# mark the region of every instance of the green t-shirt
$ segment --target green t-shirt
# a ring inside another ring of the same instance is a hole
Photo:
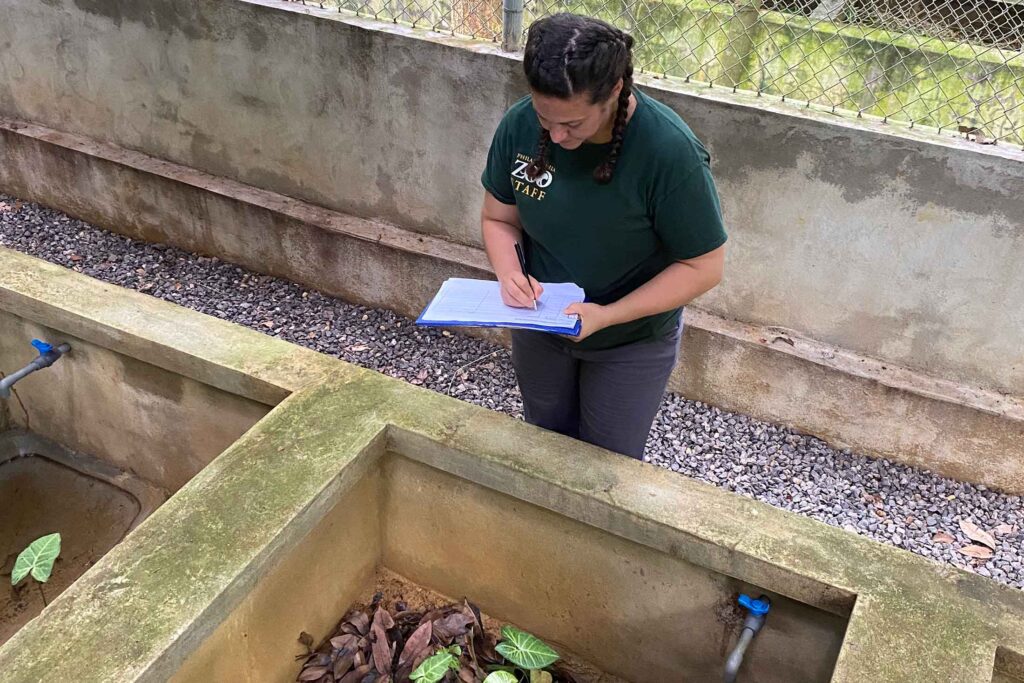
[[[530,274],[542,282],[573,282],[583,288],[588,300],[602,305],[614,302],[647,282],[673,262],[699,256],[720,247],[727,240],[706,149],[674,111],[634,88],[637,105],[625,131],[620,157],[610,184],[600,185],[593,178],[593,171],[607,156],[611,144],[585,144],[571,152],[551,143],[549,150],[549,172],[530,182],[524,171],[536,153],[540,127],[529,96],[510,107],[494,134],[482,180],[483,187],[501,202],[517,206],[524,233],[524,247]],[[681,308],[600,330],[578,344],[581,348],[600,349],[667,336],[678,324]]]

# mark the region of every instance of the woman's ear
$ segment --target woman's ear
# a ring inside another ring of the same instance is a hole
[[[611,101],[616,102],[622,90],[624,84],[622,78],[620,78],[617,83],[614,87],[611,93],[610,98]]]

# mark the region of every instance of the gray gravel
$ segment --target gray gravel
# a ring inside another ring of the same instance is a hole
[[[874,539],[990,577],[1002,583],[1024,589],[1024,507],[1020,496],[1010,496],[898,464],[834,449],[819,439],[669,394],[657,418],[647,448],[647,460],[671,470]],[[521,402],[506,349],[457,333],[413,326],[412,321],[388,311],[352,305],[286,281],[254,273],[213,258],[201,257],[173,248],[134,241],[93,227],[56,211],[0,194],[0,244],[112,283],[159,297],[459,398],[515,416],[521,416]],[[971,543],[958,524],[967,520],[994,534],[997,550],[990,560],[972,560],[958,551]],[[946,543],[932,539],[940,531],[954,539]]]

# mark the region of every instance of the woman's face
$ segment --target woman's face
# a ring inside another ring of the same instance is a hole
[[[614,114],[617,106],[617,101],[621,86],[620,82],[605,102],[591,103],[590,93],[578,93],[568,99],[532,93],[532,101],[541,126],[547,130],[552,141],[567,150],[574,150],[587,141],[602,143],[610,140]]]

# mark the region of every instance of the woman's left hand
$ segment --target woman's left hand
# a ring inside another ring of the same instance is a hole
[[[613,324],[613,321],[606,306],[592,303],[573,303],[564,310],[565,315],[577,315],[581,320],[581,328],[578,336],[567,336],[571,340],[578,343],[592,334]]]

